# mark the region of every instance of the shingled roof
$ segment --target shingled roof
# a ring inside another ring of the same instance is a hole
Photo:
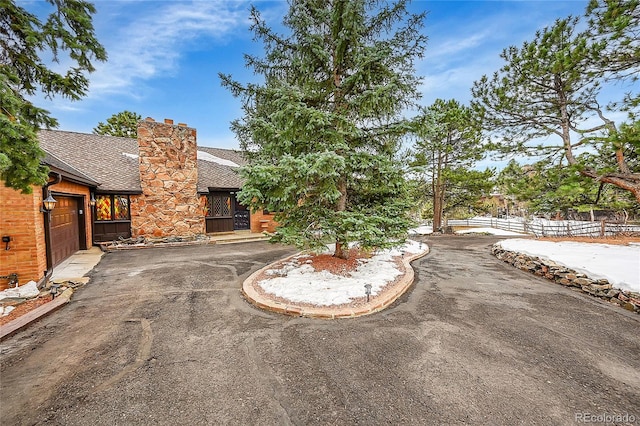
[[[44,151],[55,156],[88,176],[99,184],[98,189],[106,191],[141,192],[138,159],[138,145],[136,139],[71,132],[65,131],[41,130],[38,134],[40,146]]]
[[[242,188],[243,181],[238,174],[238,168],[246,164],[239,152],[225,149],[205,147],[198,147],[198,192],[208,192],[209,188]],[[236,167],[220,163],[230,162],[236,164]],[[216,159],[227,160],[222,162],[217,162]],[[209,154],[204,156],[202,153]]]
[[[104,191],[133,193],[141,192],[138,158],[138,144],[137,139],[52,130],[41,130],[38,135],[41,148],[46,152],[45,163],[58,168],[62,165],[67,165],[69,170],[75,170],[77,175],[98,183],[98,189]],[[246,163],[238,151],[198,146],[198,192],[208,192],[210,188],[241,188],[243,183],[237,172],[238,168]]]
[[[72,180],[91,186],[97,186],[99,183],[92,179],[87,175],[61,160],[54,155],[50,153],[46,152],[43,162],[49,166],[52,171],[58,172],[63,174],[68,179]]]

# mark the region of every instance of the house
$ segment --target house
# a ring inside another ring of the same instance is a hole
[[[40,146],[47,153],[43,161],[50,169],[49,182],[42,188],[35,187],[32,194],[26,195],[0,184],[0,232],[4,246],[0,253],[0,290],[14,283],[16,275],[19,283],[44,280],[53,268],[78,250],[85,250],[97,243],[132,237],[186,237],[204,234],[241,231],[248,232],[274,231],[273,217],[265,212],[252,213],[237,201],[236,194],[242,187],[242,180],[236,171],[246,162],[238,152],[231,150],[196,146],[196,130],[183,124],[174,125],[171,119],[160,123],[148,118],[138,123],[138,140],[126,138],[43,129],[38,135]],[[50,212],[42,207],[49,194],[57,201]]]

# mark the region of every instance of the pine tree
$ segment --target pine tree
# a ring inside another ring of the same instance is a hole
[[[433,207],[433,230],[438,231],[442,226],[443,216],[445,212],[464,205],[470,206],[482,196],[489,192],[492,186],[491,178],[493,174],[493,170],[479,171],[471,170],[475,163],[483,157],[485,148],[481,145],[481,127],[474,119],[471,109],[454,100],[437,99],[431,106],[424,108],[414,120],[414,132],[416,136],[414,167],[423,178],[425,191],[430,195]]]
[[[40,163],[44,154],[39,147],[36,133],[39,128],[57,126],[57,122],[47,111],[32,104],[27,98],[39,91],[48,98],[57,95],[77,101],[84,96],[88,87],[88,80],[85,74],[94,71],[92,60],[104,61],[108,56],[95,37],[91,18],[96,9],[92,4],[81,0],[48,0],[54,9],[45,22],[10,0],[0,0],[0,178],[8,186],[30,194],[33,184],[42,185],[47,181],[47,168]],[[54,62],[58,63],[63,53],[69,54],[69,68],[65,71],[54,70],[53,66],[40,58],[50,53]]]
[[[142,118],[139,114],[125,110],[116,114],[114,114],[106,120],[106,123],[100,122],[98,124],[93,130],[93,134],[104,135],[108,135],[120,137],[137,138],[137,124]]]
[[[598,63],[598,69],[603,75],[612,77],[637,81],[639,77],[638,72],[640,68],[640,0],[590,0],[585,14],[588,19],[588,27],[587,34],[592,41],[593,54]],[[634,94],[635,102],[639,102],[638,94]]]
[[[566,215],[572,210],[583,212],[606,209],[621,210],[636,214],[640,207],[633,199],[632,194],[613,186],[605,186],[580,174],[578,169],[574,167],[551,167],[543,161],[524,166],[520,166],[515,160],[511,160],[505,168],[500,172],[497,182],[501,192],[508,195],[525,204],[530,213],[539,215],[552,214],[560,212]],[[581,156],[595,155],[585,153]]]
[[[401,165],[396,157],[401,139],[409,129],[402,115],[403,109],[411,107],[419,95],[416,90],[420,79],[414,75],[414,60],[422,56],[426,39],[420,32],[425,14],[414,15],[407,12],[407,0],[395,3],[361,0],[292,0],[283,24],[290,30],[288,35],[275,34],[263,21],[255,8],[251,12],[253,33],[264,43],[265,54],[263,58],[247,56],[247,65],[264,78],[264,83],[244,85],[221,73],[222,84],[243,100],[244,117],[231,124],[251,162],[242,172],[246,181],[238,198],[254,208],[279,212],[276,216],[279,226],[276,240],[309,248],[318,248],[332,242],[336,244],[334,257],[347,258],[349,242],[358,242],[363,248],[386,247],[402,242],[410,225],[408,188]]]
[[[629,191],[640,203],[640,170],[632,167],[628,155],[633,149],[633,141],[620,137],[629,134],[609,118],[605,107],[598,102],[602,85],[606,80],[603,76],[601,60],[594,53],[588,32],[578,32],[578,17],[556,20],[554,25],[537,32],[533,41],[524,43],[520,49],[513,46],[504,50],[501,56],[506,62],[491,78],[484,76],[473,84],[474,107],[482,117],[483,125],[488,134],[495,136],[497,150],[509,156],[518,153],[528,156],[543,157],[549,164],[568,165],[585,177]],[[586,149],[597,149],[601,154],[597,161],[582,161],[596,157],[579,157],[580,151]],[[633,123],[625,126],[633,128]]]

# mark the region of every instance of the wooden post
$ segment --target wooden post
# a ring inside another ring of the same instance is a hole
[[[605,235],[606,227],[605,220],[601,220],[600,235],[600,237],[604,237]]]

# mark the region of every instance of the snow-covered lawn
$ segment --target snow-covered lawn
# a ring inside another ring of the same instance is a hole
[[[595,243],[565,242],[554,242],[529,239],[511,239],[498,242],[504,249],[549,260],[566,267],[585,274],[592,279],[607,279],[614,287],[624,290],[640,292],[640,243],[632,243],[628,245],[616,245]]]
[[[516,236],[527,235],[525,234],[518,233],[511,231],[493,228],[471,228],[463,230],[457,231],[456,230],[456,234],[461,234],[478,233],[495,235],[504,236]]]
[[[606,279],[615,287],[619,289],[640,292],[640,244],[618,245],[594,243],[541,241],[532,239],[510,239],[499,242],[504,249],[549,260],[584,274],[593,279]],[[504,236],[514,236],[523,235],[515,232],[492,228],[473,228],[456,232],[460,234],[467,233],[480,233]]]
[[[429,249],[425,244],[409,240],[405,245],[399,248],[381,251],[369,258],[359,260],[359,266],[347,276],[336,275],[327,271],[316,271],[310,264],[309,255],[299,255],[292,258],[280,268],[265,271],[271,277],[256,283],[267,293],[296,303],[308,303],[321,306],[327,306],[347,304],[358,298],[365,296],[365,284],[371,284],[371,296],[376,296],[389,283],[394,281],[401,273],[393,259],[402,256],[403,252],[414,254],[424,253]]]

